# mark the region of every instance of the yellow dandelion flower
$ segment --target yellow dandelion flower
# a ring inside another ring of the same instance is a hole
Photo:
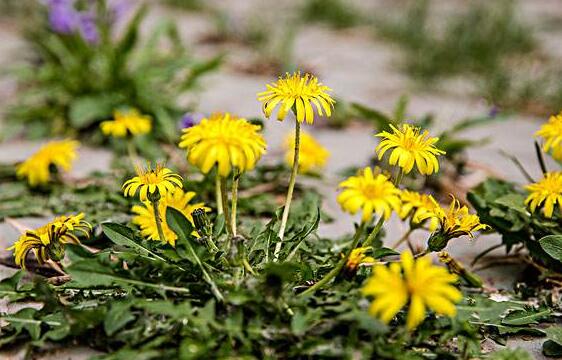
[[[488,225],[482,224],[479,218],[476,214],[470,214],[469,209],[465,206],[461,206],[458,200],[453,197],[448,211],[440,207],[436,209],[436,214],[439,219],[439,230],[431,235],[428,241],[428,249],[432,251],[439,251],[443,250],[451,239],[466,235],[473,237],[473,232],[488,229]],[[420,218],[429,218],[434,215],[426,214]]]
[[[64,257],[64,244],[71,243],[76,244],[80,243],[77,234],[81,233],[88,237],[91,230],[91,225],[84,220],[84,213],[76,215],[58,217],[49,223],[34,230],[29,230],[22,234],[16,243],[6,250],[14,250],[15,264],[25,269],[25,260],[29,252],[33,251],[37,259],[41,264],[50,259],[58,261]]]
[[[371,218],[374,212],[386,219],[390,217],[392,210],[398,211],[400,204],[400,190],[396,188],[388,178],[382,174],[374,175],[371,168],[367,167],[357,176],[352,176],[338,185],[344,190],[338,196],[337,201],[344,210],[352,214],[356,213],[362,209],[362,220],[367,221]]]
[[[360,264],[367,263],[372,263],[376,260],[371,256],[365,254],[372,249],[369,245],[366,247],[359,247],[352,250],[348,259],[346,262],[345,267],[347,271],[354,273],[356,272]]]
[[[390,124],[393,133],[384,131],[374,136],[383,138],[375,150],[378,154],[378,159],[381,160],[387,151],[391,149],[391,154],[389,158],[390,165],[397,165],[403,169],[404,173],[409,173],[415,165],[420,173],[424,175],[430,175],[439,171],[439,165],[437,156],[445,154],[445,152],[436,148],[435,145],[439,139],[435,137],[430,137],[427,130],[420,134],[420,129],[404,123],[400,129]]]
[[[146,169],[137,168],[137,173],[138,175],[126,181],[123,185],[124,195],[127,196],[135,196],[138,189],[140,200],[143,201],[151,200],[149,197],[159,198],[165,196],[168,191],[172,191],[176,187],[183,187],[182,179],[179,175],[174,173],[169,169],[158,164],[155,169],[148,168]]]
[[[318,142],[310,135],[304,132],[300,134],[299,170],[300,172],[305,173],[317,172],[325,167],[327,161],[330,155],[329,151]],[[285,160],[287,164],[292,168],[294,160],[295,136],[290,134],[286,139],[284,145],[286,149]]]
[[[376,265],[371,276],[362,289],[363,295],[374,297],[368,312],[385,323],[389,323],[403,307],[408,306],[406,325],[409,330],[415,329],[426,318],[426,309],[428,308],[441,315],[445,315],[451,317],[456,315],[456,305],[462,298],[462,294],[453,284],[459,280],[457,276],[449,273],[445,268],[433,265],[428,256],[417,259],[408,251],[401,254],[401,263],[393,263],[389,266],[381,265]]]
[[[152,128],[152,122],[150,116],[142,115],[137,109],[132,109],[125,111],[115,111],[113,120],[104,121],[100,123],[101,132],[105,135],[121,138],[127,136],[128,134],[135,135],[142,135],[150,132]]]
[[[407,190],[403,190],[401,193],[401,204],[402,204],[398,213],[399,217],[403,220],[410,217],[412,224],[420,224],[427,219],[429,220],[429,231],[435,231],[439,225],[439,219],[436,213],[440,207],[436,200],[431,195],[423,194],[416,192]]]
[[[51,141],[44,145],[35,153],[23,162],[17,166],[16,173],[19,178],[26,178],[30,186],[34,187],[39,185],[48,183],[50,180],[50,170],[53,165],[59,170],[69,171],[77,155],[77,149],[79,145],[79,141],[69,140],[62,140],[60,141]]]
[[[525,204],[529,206],[531,212],[535,212],[536,208],[543,205],[543,213],[545,217],[550,218],[553,216],[554,208],[558,203],[559,208],[562,204],[562,172],[550,172],[545,174],[544,178],[538,182],[526,186],[526,190],[529,192],[529,196],[525,199]]]
[[[544,143],[542,147],[543,151],[546,152],[552,151],[552,157],[562,162],[562,111],[560,114],[551,116],[547,123],[543,124],[539,130],[535,134],[536,137],[540,137],[544,139]]]
[[[193,192],[185,192],[180,188],[174,188],[174,190],[168,192],[159,200],[158,209],[159,213],[166,214],[166,207],[172,207],[179,211],[193,224],[192,212],[196,209],[203,209],[210,212],[210,209],[204,206],[204,203],[200,203],[190,204],[190,201],[197,195]],[[149,240],[153,240],[160,241],[154,212],[154,208],[149,202],[145,202],[144,206],[134,205],[131,211],[137,215],[133,219],[133,223],[137,225],[141,228],[141,234]],[[177,235],[170,228],[167,223],[164,215],[162,221],[162,228],[165,239],[171,246],[175,246],[175,242],[177,239]],[[195,231],[193,235],[199,237]]]
[[[332,90],[319,82],[315,76],[308,74],[301,76],[300,71],[291,75],[286,73],[285,77],[280,77],[276,82],[266,85],[267,90],[257,94],[259,101],[263,103],[263,112],[268,119],[277,105],[281,105],[279,107],[277,119],[281,121],[285,118],[289,110],[294,109],[297,121],[301,123],[305,121],[310,125],[314,122],[313,103],[319,115],[323,116],[325,111],[327,117],[330,117],[335,102],[327,92]]]
[[[243,172],[253,169],[266,150],[266,143],[260,132],[260,127],[250,123],[245,119],[234,116],[228,113],[217,113],[208,119],[204,119],[198,124],[192,127],[184,129],[179,146],[187,149],[187,158],[190,163],[198,167],[205,175],[217,164],[220,176],[227,177],[234,167]]]

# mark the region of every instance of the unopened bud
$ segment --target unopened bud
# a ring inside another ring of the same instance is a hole
[[[197,208],[192,212],[192,216],[195,228],[198,233],[201,237],[208,237],[212,235],[212,225],[205,211],[201,208]]]
[[[428,248],[430,251],[437,252],[442,250],[447,246],[448,242],[450,239],[447,235],[447,234],[440,232],[434,232],[430,237],[428,240]]]
[[[65,251],[63,243],[62,245],[59,241],[53,241],[48,245],[46,249],[48,257],[52,260],[57,262],[63,259],[65,255]]]

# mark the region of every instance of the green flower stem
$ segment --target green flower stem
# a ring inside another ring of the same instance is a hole
[[[403,178],[404,173],[401,167],[398,168],[398,173],[395,179],[394,180],[394,184],[397,188],[399,186]]]
[[[205,267],[205,264],[202,263],[199,257],[189,242],[188,243],[188,248],[190,252],[191,252],[193,257],[196,261],[202,272],[203,277],[206,282],[210,285],[211,289],[211,291],[215,297],[216,297],[219,302],[224,302],[224,298],[213,279],[207,271]]]
[[[159,211],[159,200],[152,200],[151,202],[153,206],[153,208],[155,219],[156,225],[160,240],[163,242],[167,242],[165,237],[164,234],[162,226],[162,220],[161,215]]]
[[[215,179],[215,191],[217,211],[218,215],[223,214],[222,194],[221,190],[220,177],[217,170],[217,173]]]
[[[384,222],[384,218],[385,217],[381,216],[373,229],[363,244],[363,246],[371,246],[372,243],[380,231]]]
[[[358,244],[362,234],[365,227],[365,222],[362,221],[360,225],[357,229],[352,242],[351,246],[345,256],[338,262],[334,268],[319,281],[308,289],[301,293],[301,295],[305,295],[313,293],[321,288],[328,283],[339,274],[341,270],[349,258],[352,251],[356,248]]]
[[[241,174],[236,171],[235,170],[233,177],[232,191],[231,200],[231,218],[232,234],[233,236],[237,236],[237,209],[238,193],[239,181]]]
[[[294,188],[298,171],[299,163],[300,141],[300,123],[295,119],[295,143],[293,164],[284,208],[282,218],[281,224],[278,233],[279,241],[276,245],[274,253],[274,261],[277,261],[278,259],[282,244],[290,210]]]
[[[382,215],[379,220],[376,224],[372,231],[367,238],[364,243],[363,246],[371,246],[372,243],[380,231],[384,222],[384,218]],[[398,167],[398,173],[395,179],[394,180],[394,184],[397,188],[398,187],[402,179],[404,174],[402,168]]]
[[[228,200],[227,183],[227,179],[221,176],[220,180],[221,200],[223,209],[223,211],[226,223],[227,231],[230,237],[233,237],[231,219],[229,215]]]

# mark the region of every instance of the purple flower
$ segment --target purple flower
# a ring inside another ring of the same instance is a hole
[[[180,129],[190,128],[191,127],[198,124],[204,117],[204,115],[200,113],[187,113],[185,114],[184,114],[180,121],[179,125]]]
[[[63,34],[72,34],[76,29],[80,20],[80,14],[74,7],[74,2],[70,0],[52,0],[48,2],[49,12],[48,16],[50,25],[55,32]]]
[[[497,106],[493,105],[490,109],[488,115],[488,116],[493,118],[497,116],[500,112],[500,110]]]
[[[93,44],[97,43],[99,39],[99,35],[95,15],[92,13],[82,13],[80,17],[79,29],[82,36],[88,43]]]

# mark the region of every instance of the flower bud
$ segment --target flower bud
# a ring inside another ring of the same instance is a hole
[[[451,238],[445,233],[441,232],[433,232],[428,240],[428,248],[430,251],[437,252],[442,250],[447,246],[448,242]]]
[[[58,241],[53,241],[47,246],[46,250],[49,258],[57,262],[63,259],[65,255],[65,250],[63,245]]]
[[[198,233],[201,237],[208,237],[212,235],[212,225],[205,211],[201,208],[197,208],[191,214],[193,219],[195,228]]]

